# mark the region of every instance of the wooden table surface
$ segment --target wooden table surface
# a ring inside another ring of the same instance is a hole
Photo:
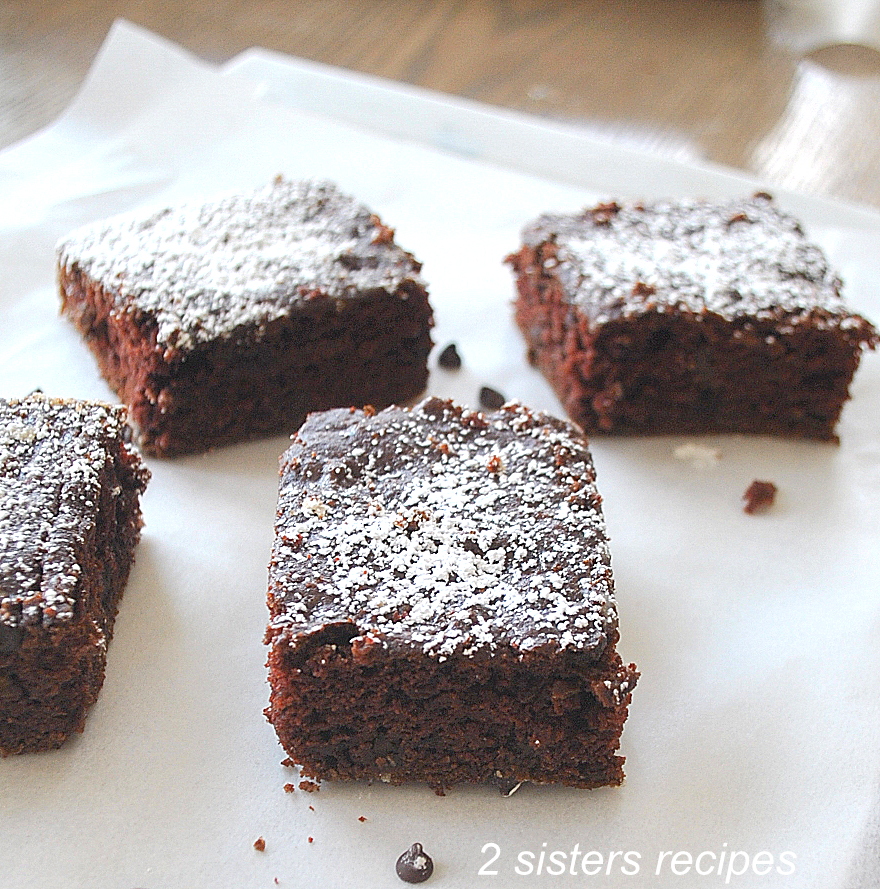
[[[581,124],[590,131],[628,145],[685,159],[704,159],[747,170],[776,185],[880,207],[880,53],[863,47],[839,45],[805,53],[781,38],[776,0],[363,0],[220,0],[213,4],[180,3],[173,0],[0,0],[0,149],[50,122],[72,98],[114,19],[121,16],[177,42],[208,61],[221,62],[251,46],[259,46],[488,103]]]

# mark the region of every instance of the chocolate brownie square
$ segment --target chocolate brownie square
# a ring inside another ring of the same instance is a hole
[[[143,450],[156,456],[189,453],[261,435],[293,431],[310,411],[340,406],[404,402],[418,395],[426,384],[432,313],[418,261],[394,243],[394,232],[371,211],[329,183],[293,182],[279,178],[266,188],[201,204],[183,204],[152,213],[121,216],[80,229],[58,244],[58,263],[62,310],[78,328],[98,360],[101,372],[129,409]]]
[[[835,440],[835,428],[863,349],[877,347],[878,333],[868,321],[848,309],[841,297],[841,283],[818,246],[809,242],[797,220],[779,210],[763,192],[751,198],[719,201],[672,200],[646,204],[603,204],[573,215],[543,215],[525,229],[522,248],[508,259],[517,275],[516,319],[528,343],[530,360],[547,376],[569,415],[586,430],[628,434],[740,432]]]
[[[125,409],[92,402],[50,399],[36,394],[21,400],[0,400],[0,755],[45,750],[59,746],[71,733],[83,730],[87,710],[97,699],[103,680],[108,645],[142,525],[139,500],[150,475],[128,443]]]
[[[266,712],[291,760],[312,778],[426,782],[439,790],[460,782],[493,783],[508,791],[523,781],[589,787],[619,784],[623,778],[619,741],[638,673],[617,654],[618,624],[607,536],[586,439],[573,425],[515,404],[485,415],[433,398],[410,410],[394,407],[381,412],[337,410],[310,416],[282,459],[275,542],[270,566],[268,627],[270,704]]]

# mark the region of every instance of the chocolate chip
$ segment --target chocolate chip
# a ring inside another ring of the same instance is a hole
[[[754,480],[743,495],[744,505],[744,511],[749,514],[765,511],[773,505],[777,491],[777,487],[773,483],[768,481]]]
[[[491,410],[496,410],[500,408],[506,403],[506,399],[504,395],[491,387],[484,386],[480,389],[479,398],[480,405],[485,408]]]
[[[433,874],[433,860],[424,852],[421,844],[416,843],[399,857],[396,863],[396,872],[399,878],[405,882],[414,884],[426,881]]]
[[[462,364],[462,360],[459,354],[455,343],[449,343],[440,353],[438,359],[439,366],[448,370],[456,370],[460,368]]]

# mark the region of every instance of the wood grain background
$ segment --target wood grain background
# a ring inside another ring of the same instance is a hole
[[[52,120],[72,98],[114,19],[124,17],[181,44],[205,60],[220,62],[255,45],[496,105],[575,122],[610,140],[684,159],[706,159],[750,171],[769,183],[880,207],[880,52],[841,45],[804,56],[772,38],[771,0],[436,0],[430,3],[401,0],[222,0],[213,4],[180,3],[169,0],[40,0],[0,0],[0,148],[20,139]]]

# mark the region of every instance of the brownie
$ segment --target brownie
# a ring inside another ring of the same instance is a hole
[[[185,454],[266,434],[294,431],[309,411],[341,406],[406,402],[425,388],[432,312],[418,262],[394,242],[394,232],[367,208],[328,183],[292,182],[280,178],[253,193],[231,195],[206,203],[187,203],[146,214],[128,214],[79,229],[58,244],[58,263],[62,311],[75,324],[94,353],[104,376],[130,410],[143,451],[157,455]]]
[[[50,399],[36,394],[21,400],[0,400],[0,755],[46,750],[60,745],[73,732],[82,732],[88,708],[95,702],[103,682],[107,648],[141,528],[139,500],[150,475],[128,442],[125,408],[92,402]]]
[[[508,258],[517,276],[516,319],[527,341],[530,360],[546,375],[571,418],[587,430],[627,434],[740,432],[836,440],[834,430],[863,349],[877,347],[877,331],[867,320],[849,311],[841,297],[841,283],[818,246],[809,242],[797,221],[777,208],[768,194],[761,193],[751,198],[718,201],[670,200],[647,204],[602,204],[574,215],[544,214],[524,230],[522,249]]]
[[[384,411],[336,410],[310,416],[281,460],[279,500],[269,582],[268,662],[271,697],[266,713],[291,760],[313,778],[426,782],[438,791],[460,782],[494,783],[507,792],[526,781],[588,787],[619,784],[623,778],[620,736],[638,673],[617,654],[618,624],[607,536],[586,437],[573,425],[512,403],[489,415],[470,411],[433,397],[410,409],[392,407]]]

